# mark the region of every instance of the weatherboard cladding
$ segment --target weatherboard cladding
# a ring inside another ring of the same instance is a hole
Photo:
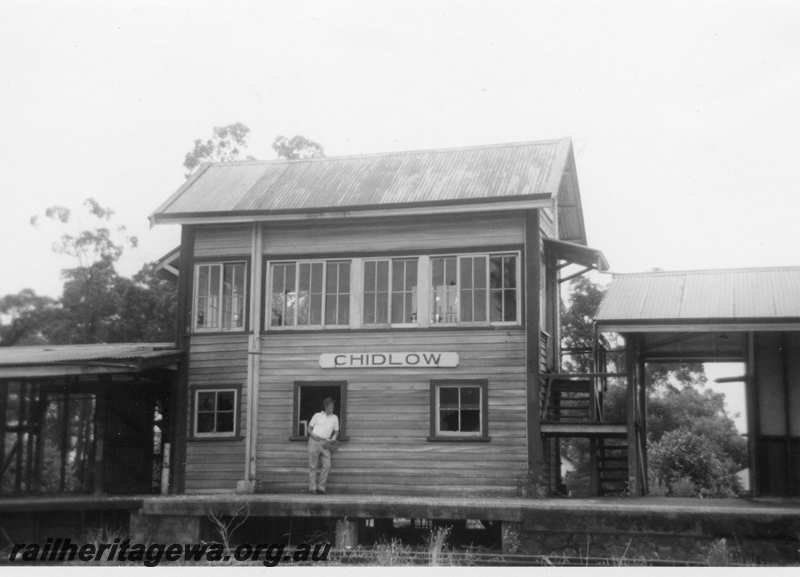
[[[800,318],[800,267],[709,270],[625,274],[615,275],[601,304],[597,317],[597,322],[624,321],[704,320],[783,319]]]
[[[462,202],[535,195],[556,195],[564,169],[569,159],[570,139],[555,140],[464,148],[416,151],[289,161],[251,161],[206,165],[155,212],[154,217],[204,213],[304,211],[321,209],[446,202]]]

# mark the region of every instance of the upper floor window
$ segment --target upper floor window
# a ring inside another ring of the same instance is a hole
[[[431,323],[436,324],[477,323],[518,323],[520,292],[518,286],[518,272],[519,259],[516,253],[509,254],[493,254],[453,256],[437,256],[431,258],[431,279],[432,283],[431,306]]]
[[[230,331],[243,330],[245,326],[246,294],[246,262],[241,262],[198,263],[195,267],[195,286],[194,327],[196,331]]]
[[[271,267],[270,320],[270,327],[315,327],[345,325],[349,324],[350,272],[350,261],[297,261],[273,263]]]
[[[386,325],[417,324],[417,280],[418,258],[395,258],[393,259],[372,259],[364,261],[363,314],[364,325]]]

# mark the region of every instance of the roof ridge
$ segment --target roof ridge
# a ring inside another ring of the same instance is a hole
[[[534,145],[557,144],[572,140],[570,136],[550,139],[525,141],[515,141],[498,143],[458,146],[439,148],[423,148],[353,154],[294,159],[252,159],[222,162],[213,162],[207,163],[209,167],[224,166],[233,166],[267,164],[283,164],[345,160],[420,153],[446,153],[450,152],[511,147],[520,147]]]

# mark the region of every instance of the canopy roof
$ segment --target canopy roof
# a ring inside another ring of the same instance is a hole
[[[431,210],[436,207],[472,206],[471,210],[485,209],[483,205],[498,209],[553,207],[554,199],[558,201],[560,238],[585,244],[585,234],[571,141],[564,139],[459,148],[395,152],[363,155],[294,160],[252,161],[208,164],[203,166],[150,216],[153,223],[202,223],[320,217],[326,215],[346,217],[394,213],[400,209]]]
[[[800,329],[800,267],[667,271],[615,275],[600,306],[596,319],[599,329],[621,332],[639,332],[677,330],[710,330],[716,326],[722,330],[757,330],[762,326],[766,329]]]
[[[140,372],[148,369],[169,366],[181,359],[183,353],[171,343],[116,343],[112,344],[51,345],[0,347],[0,378],[42,377],[63,375]]]

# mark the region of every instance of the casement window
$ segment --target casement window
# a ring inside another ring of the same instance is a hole
[[[364,277],[362,318],[365,325],[412,325],[417,323],[417,278],[418,258],[395,258],[391,259],[365,259],[363,273]]]
[[[468,380],[464,381],[431,381],[431,440],[444,439],[488,439],[488,426],[487,422],[488,402],[488,385],[486,380]]]
[[[515,253],[507,254],[487,254],[431,257],[431,324],[481,323],[506,324],[518,323],[521,297],[518,280],[519,276],[519,256]]]
[[[315,382],[299,381],[294,383],[294,412],[291,438],[295,440],[306,439],[308,426],[314,414],[324,410],[323,401],[330,396],[334,402],[334,413],[339,419],[339,440],[345,440],[346,392],[346,381],[325,381]]]
[[[193,430],[194,436],[199,438],[208,437],[231,437],[236,436],[238,423],[238,388],[204,388],[195,390],[194,399],[194,409]]]
[[[270,328],[288,327],[294,328],[332,326],[345,326],[349,325],[350,277],[350,261],[298,261],[271,263],[270,300]]]
[[[245,262],[219,262],[215,263],[203,263],[195,265],[195,284],[194,329],[198,331],[240,331],[245,329],[246,293],[246,283],[247,267]]]

